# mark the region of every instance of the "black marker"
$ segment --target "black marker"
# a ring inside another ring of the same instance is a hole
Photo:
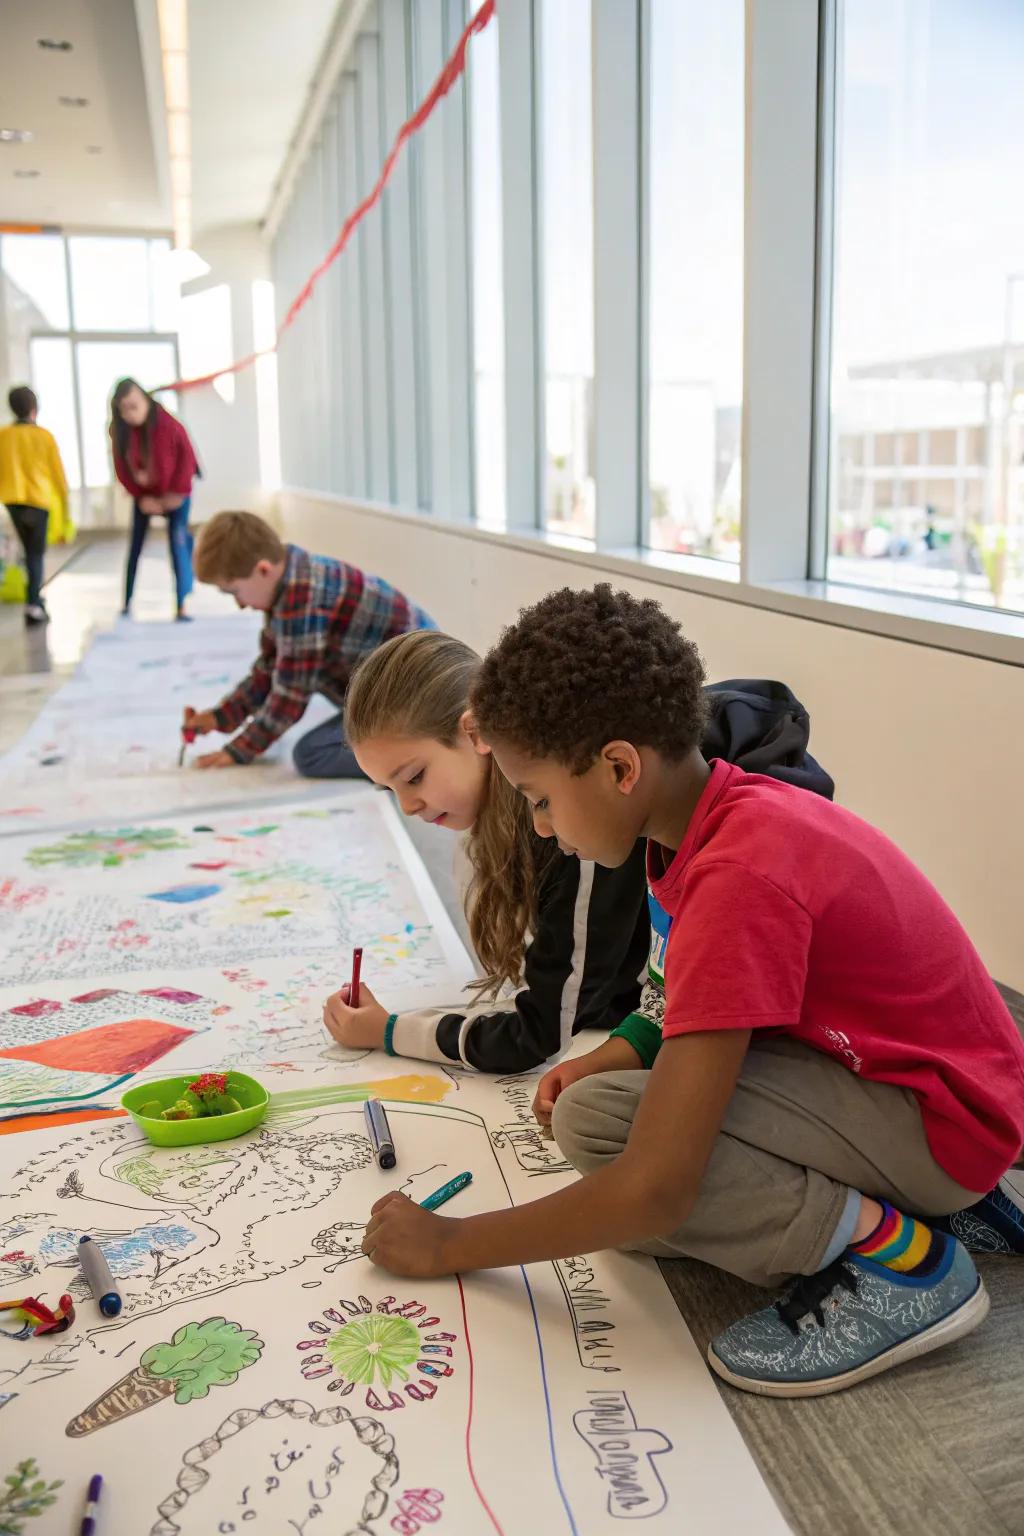
[[[394,1143],[383,1106],[378,1099],[368,1099],[363,1106],[369,1136],[373,1145],[376,1159],[381,1170],[395,1167],[397,1160]]]

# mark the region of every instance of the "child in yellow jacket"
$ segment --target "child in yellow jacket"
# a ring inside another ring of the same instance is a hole
[[[0,499],[6,506],[24,550],[28,574],[25,620],[29,626],[47,623],[48,617],[41,591],[48,529],[57,541],[70,541],[74,534],[69,515],[67,482],[57,443],[50,432],[37,425],[38,399],[30,388],[21,385],[11,390],[7,399],[16,420],[0,430]]]

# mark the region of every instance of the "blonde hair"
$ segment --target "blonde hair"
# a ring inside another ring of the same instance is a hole
[[[209,583],[242,579],[251,575],[260,559],[277,563],[286,558],[286,547],[271,526],[255,514],[245,511],[221,511],[202,527],[197,538],[194,556],[195,573],[199,580]]]
[[[536,930],[539,890],[554,855],[554,848],[534,834],[529,807],[487,756],[482,805],[466,844],[473,874],[465,897],[465,910],[472,943],[486,975],[477,985],[482,993],[495,997],[505,983],[517,984],[522,976],[527,933]],[[345,732],[351,746],[387,735],[427,738],[454,748],[481,659],[462,641],[436,631],[421,630],[396,636],[366,657],[355,670],[346,694]]]

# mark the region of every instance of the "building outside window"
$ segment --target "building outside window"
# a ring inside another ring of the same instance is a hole
[[[835,241],[830,443],[828,573],[832,580],[1018,610],[1024,609],[1024,226],[1016,190],[1024,157],[1024,105],[1018,65],[1024,49],[1024,10],[1012,0],[981,0],[968,6],[941,0],[858,0],[839,6],[837,38]]]

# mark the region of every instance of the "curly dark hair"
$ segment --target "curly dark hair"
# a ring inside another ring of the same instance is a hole
[[[653,748],[670,760],[680,760],[701,742],[706,720],[703,661],[695,645],[684,637],[679,626],[654,600],[637,598],[603,583],[586,592],[563,588],[523,611],[484,660],[471,692],[471,707],[484,740],[503,740],[532,756],[554,758],[578,774],[585,772],[608,741],[618,739]]]

